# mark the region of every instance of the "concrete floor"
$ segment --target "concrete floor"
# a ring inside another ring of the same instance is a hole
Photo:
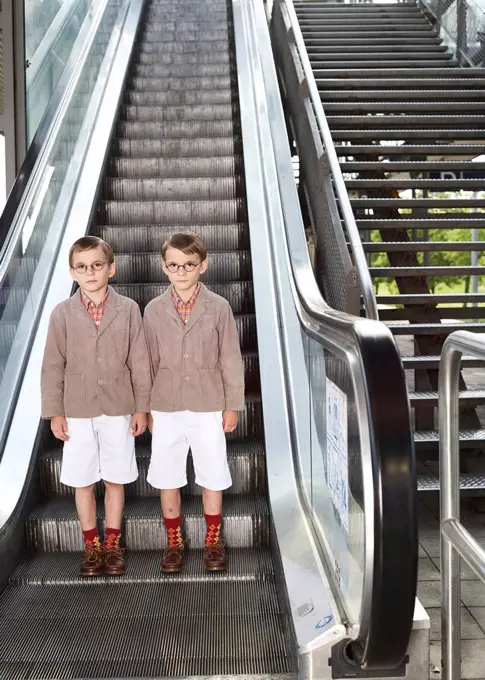
[[[439,500],[437,493],[421,494],[419,502],[420,542],[418,597],[425,608],[431,620],[430,678],[437,680],[441,679],[441,650],[440,579]],[[461,594],[462,608],[462,680],[485,680],[485,586],[466,565],[462,566]],[[477,512],[465,499],[462,504],[462,522],[485,548],[485,514]]]

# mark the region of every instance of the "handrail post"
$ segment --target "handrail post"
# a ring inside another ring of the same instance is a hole
[[[458,62],[462,65],[464,62],[465,53],[467,41],[467,14],[468,6],[466,0],[457,0],[457,52]]]
[[[459,393],[458,393],[461,352],[454,348],[450,337],[445,343],[441,358],[439,380],[439,428],[440,450],[441,529],[449,520],[460,520],[459,429]],[[443,680],[461,680],[461,615],[460,592],[460,556],[441,530],[440,536],[441,548],[441,595]]]

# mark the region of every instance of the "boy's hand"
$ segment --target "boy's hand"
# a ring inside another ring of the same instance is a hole
[[[238,415],[237,411],[225,410],[227,411],[223,411],[223,428],[225,433],[233,432],[236,428],[238,423]]]
[[[148,416],[148,428],[151,434],[152,432],[153,434],[153,417],[151,413],[149,413]]]
[[[52,432],[56,438],[62,441],[69,441],[67,419],[63,416],[56,416],[52,417],[50,423]]]
[[[134,413],[131,420],[132,433],[134,437],[138,436],[144,433],[146,429],[147,425],[147,415],[144,413]]]

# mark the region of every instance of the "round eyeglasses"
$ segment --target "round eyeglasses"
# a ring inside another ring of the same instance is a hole
[[[104,262],[100,261],[96,261],[90,265],[80,264],[72,268],[79,274],[85,274],[91,268],[94,272],[98,272],[102,270],[108,262],[104,261]]]
[[[188,273],[193,272],[199,265],[200,267],[201,262],[196,263],[188,262],[182,265],[179,265],[171,262],[166,264],[166,267],[169,272],[175,274],[181,269],[185,269],[183,270]]]

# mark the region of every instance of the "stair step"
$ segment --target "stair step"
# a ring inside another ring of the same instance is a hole
[[[264,449],[261,441],[248,441],[234,440],[228,442],[228,461],[233,483],[226,495],[263,493],[266,491],[266,465]],[[60,477],[62,454],[62,448],[55,448],[42,454],[39,459],[39,471],[41,490],[45,501],[59,496],[69,497],[74,495],[74,489],[61,484]],[[147,475],[151,454],[151,446],[141,445],[136,447],[136,453],[139,475],[137,481],[126,486],[126,495],[127,499],[154,497],[159,498],[159,490],[152,487],[147,481]],[[198,495],[203,491],[195,483],[195,475],[191,456],[189,456],[188,475],[188,484],[184,489],[184,495]],[[97,490],[97,498],[103,498],[103,485],[99,482]],[[244,358],[254,360],[255,356],[246,354]],[[242,413],[241,421],[245,417]]]
[[[442,191],[450,191],[471,190],[480,191],[484,185],[483,179],[463,179],[459,178],[453,179],[424,179],[420,178],[414,179],[403,179],[398,177],[390,179],[366,179],[346,180],[346,185],[349,190],[381,189],[390,188],[398,190],[415,189],[427,189],[431,192]],[[485,206],[485,199],[482,204]]]
[[[410,392],[409,395],[410,402],[412,407],[431,407],[438,406],[439,397],[438,396],[438,392]],[[459,391],[459,400],[460,406],[476,406],[485,403],[485,390],[480,390],[475,390]]]
[[[374,141],[383,140],[402,140],[410,136],[410,130],[396,129],[389,128],[383,129],[362,129],[358,127],[354,129],[332,129],[332,137],[334,141],[356,139],[361,140],[370,139]],[[475,129],[466,129],[461,128],[445,129],[446,128],[435,129],[413,128],[411,132],[413,139],[421,138],[426,140],[435,139],[442,141],[447,140],[454,142],[457,140],[475,140],[480,136]],[[367,117],[374,121],[379,120],[378,116]],[[349,121],[351,117],[349,115],[345,121]],[[387,118],[383,116],[386,120],[386,124],[388,123]]]
[[[372,267],[368,269],[372,276],[393,277],[393,278],[412,277],[447,276],[454,276],[485,275],[485,266],[419,266],[417,267]]]
[[[244,314],[250,314],[254,313],[254,293],[252,281],[232,281],[234,282],[216,284],[216,283],[209,284],[210,290],[228,300],[232,310],[235,315]],[[167,290],[169,285],[168,283],[149,284],[139,284],[122,283],[111,285],[119,293],[135,300],[143,311],[150,301]]]
[[[479,293],[454,293],[452,294],[415,294],[377,295],[376,297],[378,304],[403,305],[431,305],[449,303],[485,303],[485,294]]]
[[[471,89],[409,89],[405,85],[397,91],[389,89],[351,89],[346,80],[341,80],[341,86],[345,85],[345,89],[332,89],[328,82],[323,81],[320,91],[320,95],[323,100],[329,103],[344,101],[347,106],[359,106],[365,103],[365,108],[371,111],[373,106],[382,106],[381,102],[386,102],[386,112],[393,110],[392,106],[404,102],[406,106],[422,104],[423,108],[431,110],[435,109],[444,111],[452,107],[458,110],[461,108],[465,110],[465,103],[475,108],[484,108],[485,94],[483,90]],[[403,107],[403,111],[412,110]]]
[[[133,180],[138,179],[196,178],[219,177],[231,177],[242,174],[244,170],[242,155],[233,155],[229,156],[160,158],[110,158],[108,169],[109,174],[113,177]]]
[[[371,58],[362,60],[362,69],[368,73],[372,73],[378,69],[388,69],[394,73],[399,72],[404,69],[427,70],[431,69],[436,70],[451,70],[453,66],[458,69],[459,65],[452,59],[448,53],[440,53],[434,56],[432,53],[421,59],[416,58],[410,59],[406,59],[396,56],[382,60],[378,59],[376,54],[374,59]],[[321,70],[330,71],[351,70],[349,71],[357,70],[349,66],[349,59],[342,60],[342,55],[335,55],[332,59],[319,60],[315,57],[311,57],[310,60],[314,72]],[[422,65],[425,63],[426,67]]]
[[[44,552],[66,552],[81,551],[83,547],[82,533],[72,499],[59,497],[49,501],[35,508],[26,520],[26,534],[29,547]],[[262,496],[227,496],[223,499],[224,535],[229,548],[243,548],[268,546],[270,518],[266,499]],[[160,502],[157,498],[127,500],[124,513],[124,538],[128,550],[162,550],[166,544],[166,534],[163,527]],[[184,518],[184,532],[190,547],[197,548],[204,547],[205,523],[201,496],[188,496],[183,499],[182,513]],[[104,516],[104,508],[98,502],[97,513],[98,519],[101,523]]]
[[[425,50],[435,47],[441,47],[441,39],[428,30],[410,31],[404,31],[391,35],[385,31],[362,32],[352,33],[332,31],[324,33],[318,30],[303,30],[302,32],[307,50],[325,51],[332,47],[342,47],[343,51],[366,48],[375,49],[379,46],[390,51],[399,51],[409,48],[409,40],[419,41],[419,48]]]
[[[340,165],[342,172],[364,172],[375,171],[386,173],[410,172],[414,173],[427,172],[441,172],[447,175],[451,172],[457,172],[457,173],[469,171],[476,172],[485,172],[485,163],[481,162],[465,161],[452,161],[448,160],[442,161],[420,161],[404,160],[402,161],[341,161]],[[357,152],[351,151],[349,155],[357,154]],[[385,155],[375,151],[381,155]]]
[[[476,473],[462,473],[460,476],[460,490],[466,490],[471,491],[476,490],[485,489],[485,475]],[[424,492],[433,491],[439,491],[440,487],[439,476],[432,474],[419,474],[417,477],[418,487],[418,491]]]
[[[459,434],[460,444],[460,449],[471,448],[485,444],[485,430],[461,430]],[[418,431],[414,433],[414,439],[417,449],[425,448],[431,444],[435,445],[439,444],[439,430],[431,430],[429,431]]]
[[[482,333],[485,332],[485,323],[478,323],[474,322],[466,323],[455,323],[407,324],[386,324],[394,335],[403,335],[407,336],[422,335],[448,335],[453,332],[459,330],[465,330]]]
[[[403,366],[406,370],[415,369],[439,369],[440,363],[440,356],[416,356],[412,357],[402,357]],[[462,356],[461,361],[462,368],[472,368],[485,366],[485,360],[476,359],[475,357]]]
[[[299,18],[299,24],[302,30],[309,28],[315,28],[329,34],[336,29],[348,28],[351,32],[362,30],[380,30],[388,32],[404,30],[422,29],[425,28],[429,30],[430,26],[426,19],[422,16],[412,16],[408,18],[400,17],[394,19],[388,18],[379,19],[371,18],[364,18],[364,14],[360,19],[350,17],[346,19],[344,17],[338,18],[321,17],[315,15],[309,18],[305,17]]]
[[[132,76],[128,78],[128,82],[127,95],[131,91],[143,93],[150,92],[158,93],[165,92],[175,92],[179,91],[184,92],[190,90],[208,91],[221,90],[230,90],[232,83],[231,75],[225,76],[193,76],[171,77],[156,77]]]
[[[98,214],[97,221],[101,223],[126,225],[141,224],[165,226],[170,225],[174,231],[182,227],[192,227],[192,225],[206,225],[231,224],[247,221],[246,203],[244,199],[238,199],[194,201],[99,201],[98,206]]]
[[[425,155],[436,156],[459,155],[468,156],[472,158],[482,154],[483,150],[483,145],[455,144],[451,143],[446,145],[442,145],[438,144],[434,145],[406,144],[389,146],[384,144],[374,145],[366,145],[336,146],[337,154],[350,156],[367,155],[378,155],[383,157],[397,155],[416,155],[420,156]]]
[[[151,64],[144,64],[136,63],[132,65],[131,74],[139,77],[158,78],[177,78],[187,77],[191,78],[202,77],[211,77],[215,76],[229,78],[231,74],[231,66],[227,61],[226,63],[212,64],[199,63],[161,64],[157,63]],[[137,95],[142,96],[144,92],[136,92]],[[134,94],[133,90],[126,93],[129,94]]]
[[[443,209],[448,208],[485,208],[485,199],[475,198],[461,198],[447,199],[433,198],[412,199],[392,198],[364,198],[350,199],[352,205],[357,208],[365,207],[375,209],[384,208],[410,208],[414,209],[427,208],[439,208]]]
[[[468,128],[467,132],[472,133],[475,129],[475,137],[479,135],[485,126],[485,116],[472,114],[468,115],[463,114],[453,115],[429,115],[425,114],[421,115],[416,114],[410,115],[394,115],[390,114],[381,116],[359,115],[349,115],[345,116],[333,115],[327,115],[327,120],[330,127],[343,125],[351,127],[355,132],[359,131],[357,125],[366,128],[372,127],[391,126],[398,128],[402,140],[409,132],[407,128],[430,126],[430,128],[448,128],[448,126],[460,126]]]
[[[118,587],[128,584],[142,583],[213,582],[223,583],[228,581],[261,582],[274,582],[273,566],[270,551],[266,548],[235,548],[230,551],[230,569],[226,572],[207,572],[204,567],[202,549],[187,550],[184,560],[184,571],[179,574],[164,574],[161,570],[161,554],[157,551],[130,551],[126,553],[127,572],[119,577],[100,576],[87,580],[79,575],[80,558],[78,553],[39,553],[33,557],[22,562],[16,569],[9,579],[9,586],[70,586],[83,585],[107,587],[107,585]]]
[[[156,122],[157,121],[136,122],[119,120],[117,127],[117,136],[127,138],[131,140],[142,139],[142,140],[166,138],[167,139],[184,139],[219,137],[228,137],[232,138],[239,126],[234,124],[233,120],[199,121],[172,121]]]
[[[161,255],[156,252],[144,252],[146,253],[119,254],[116,259],[117,271],[112,282],[133,281],[140,283],[158,283],[166,280],[161,268]],[[210,284],[212,282],[221,283],[240,280],[250,280],[252,275],[250,250],[240,250],[223,252],[219,251],[216,256],[209,259],[208,269],[203,278]]]
[[[186,201],[203,200],[217,201],[223,199],[235,199],[243,194],[244,186],[244,180],[242,176],[222,177],[187,178],[183,177],[148,179],[136,179],[114,178],[107,176],[104,181],[104,195],[106,200],[123,201],[162,201],[167,200]]]
[[[242,153],[242,143],[239,137],[232,138],[228,136],[220,137],[213,136],[208,138],[172,139],[135,139],[117,138],[113,140],[112,153],[116,156],[132,159],[147,158],[154,158],[162,163],[166,162],[170,159],[193,157],[212,157],[219,156],[224,157]]]
[[[475,242],[441,241],[407,241],[405,242],[363,242],[362,245],[365,252],[436,252],[481,251],[485,250],[485,242],[481,241]]]
[[[226,88],[195,90],[178,90],[163,92],[156,92],[152,91],[142,92],[131,90],[127,91],[124,98],[126,105],[124,112],[124,117],[132,120],[135,113],[141,118],[149,119],[149,115],[154,116],[158,108],[164,107],[162,112],[166,115],[165,119],[169,119],[169,114],[173,115],[178,111],[187,116],[185,110],[176,107],[211,107],[232,104],[233,94],[230,86]],[[157,77],[157,73],[146,77]],[[217,114],[218,110],[210,108]]]
[[[344,37],[333,44],[321,44],[319,40],[315,40],[315,44],[307,44],[313,42],[306,40],[305,42],[309,56],[316,57],[322,57],[326,55],[333,60],[344,57],[365,62],[370,59],[376,59],[379,55],[384,59],[406,59],[408,55],[412,55],[415,59],[424,60],[428,58],[436,59],[441,53],[444,57],[451,58],[453,53],[447,53],[447,46],[438,44],[420,44],[414,45],[409,43],[409,39],[403,39],[402,44],[391,42],[383,47],[381,39],[370,41],[360,40],[358,44],[347,44]]]
[[[397,219],[393,220],[379,219],[371,219],[357,220],[357,225],[359,229],[366,230],[384,230],[393,229],[397,230],[408,229],[412,230],[455,229],[460,229],[485,228],[485,214],[483,219],[471,219],[467,218],[463,219],[456,218],[430,219]]]
[[[152,123],[178,121],[232,121],[234,112],[231,102],[231,91],[215,91],[212,102],[208,104],[188,104],[177,106],[167,106],[163,104],[159,106],[152,106],[126,105],[122,108],[120,120],[129,122]],[[229,102],[220,102],[221,99],[228,100]]]
[[[140,52],[132,55],[132,67],[137,64],[154,65],[170,65],[209,64],[229,64],[231,60],[231,55],[229,51],[214,51],[216,52],[192,53],[179,53],[175,52],[169,53],[146,53]]]
[[[160,253],[162,245],[173,233],[173,227],[159,227],[155,225],[137,225],[127,229],[125,225],[110,224],[108,225],[98,225],[95,230],[98,235],[112,245],[117,254],[146,252],[151,251]],[[192,230],[200,235],[204,240],[210,252],[249,250],[249,229],[247,224],[230,224],[203,226],[192,226]],[[210,288],[215,291],[214,285]]]
[[[184,55],[188,53],[197,54],[211,52],[220,52],[226,54],[230,52],[228,37],[216,40],[204,39],[203,38],[190,40],[191,39],[181,40],[174,42],[172,38],[164,41],[152,42],[142,42],[139,46],[135,46],[135,53],[142,54],[171,54],[175,53]]]

